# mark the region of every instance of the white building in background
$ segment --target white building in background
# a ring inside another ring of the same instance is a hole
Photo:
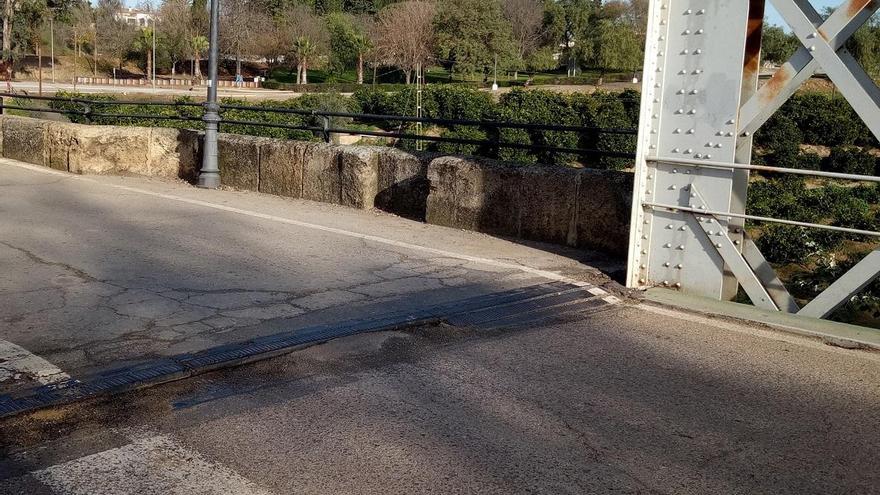
[[[134,8],[124,8],[117,14],[117,18],[124,20],[127,23],[134,26],[143,27],[152,26],[155,19],[154,13]]]

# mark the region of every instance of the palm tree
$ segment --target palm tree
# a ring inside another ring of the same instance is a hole
[[[205,36],[199,35],[191,37],[190,44],[193,51],[194,61],[194,74],[195,78],[200,80],[202,76],[200,68],[201,57],[204,52],[208,50],[209,46],[209,41]]]
[[[315,57],[318,51],[318,46],[308,38],[300,35],[293,44],[291,51],[292,58],[296,61],[297,67],[297,84],[308,84],[308,67],[310,63]]]
[[[150,27],[146,27],[141,29],[133,45],[135,51],[140,54],[145,55],[146,61],[146,67],[145,72],[147,80],[152,77],[153,56],[153,29]]]

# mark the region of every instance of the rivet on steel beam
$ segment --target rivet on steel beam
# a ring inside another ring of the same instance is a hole
[[[709,232],[708,230],[708,235],[710,235],[710,236],[715,234],[715,232],[710,230]]]
[[[686,10],[684,15],[690,15],[692,12],[692,10],[690,9],[688,9]]]
[[[667,243],[663,246],[666,248],[670,248],[672,247],[670,243]]]
[[[674,148],[672,151],[672,153],[680,153],[680,149],[678,148]]]
[[[688,230],[687,229],[687,226],[683,226],[685,225],[681,226],[679,230],[684,231]]]
[[[698,29],[695,33],[699,35],[704,33],[704,30],[702,29]]]
[[[639,283],[642,284],[646,283],[645,279],[639,279]]]
[[[675,285],[676,288],[681,288],[682,286],[683,285],[679,282],[678,281]]]
[[[664,280],[663,283],[664,286],[669,286],[669,282],[666,280]]]
[[[698,55],[702,53],[702,50],[700,49],[696,49],[693,53]]]
[[[689,129],[687,132],[687,134],[693,134],[695,133],[695,129]]]
[[[685,246],[683,245],[679,245],[678,248],[678,250],[684,250],[685,248]]]
[[[688,29],[686,29],[683,33],[683,35],[688,35],[692,32]]]
[[[670,185],[670,190],[675,190],[678,188],[674,185],[672,185],[671,187]]]
[[[715,244],[716,248],[720,248],[722,247],[721,243],[717,243]]]
[[[694,150],[690,148],[688,148],[685,153],[688,154],[694,153],[693,152]]]
[[[707,9],[701,9],[696,13],[699,15],[701,15],[705,14],[706,10]]]
[[[708,160],[712,158],[712,155],[710,154],[706,154],[704,158]]]
[[[663,266],[668,268],[669,267],[672,265],[668,262],[665,262]]]
[[[696,89],[695,89],[690,92],[691,95],[695,95],[698,94],[698,90]]]
[[[675,267],[678,269],[683,269],[683,265],[681,264],[679,264]]]

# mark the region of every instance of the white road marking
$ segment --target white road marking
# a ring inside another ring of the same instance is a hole
[[[574,284],[580,282],[559,273],[496,260],[488,258],[478,257],[385,238],[291,219],[268,214],[251,211],[220,204],[132,187],[106,183],[90,179],[84,176],[76,175],[8,159],[0,159],[1,163],[46,174],[63,176],[68,178],[92,183],[111,188],[223,211],[335,234],[392,246],[486,265],[501,268],[519,271],[550,280]],[[619,301],[616,297],[610,296],[603,299],[611,305]]]
[[[25,377],[35,380],[44,385],[58,382],[70,378],[70,376],[48,361],[9,341],[0,340],[0,383]]]
[[[209,495],[269,495],[270,493],[226,467],[209,461],[164,435],[156,435],[138,439],[127,445],[90,455],[30,473],[35,478],[59,494],[72,495],[139,495],[143,494],[184,495],[200,494]]]

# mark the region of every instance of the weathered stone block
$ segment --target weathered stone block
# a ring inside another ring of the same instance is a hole
[[[85,174],[134,173],[148,176],[155,175],[149,166],[148,157],[150,130],[146,128],[107,126],[95,126],[72,124],[53,124],[53,128],[58,130],[58,149],[53,153],[60,155],[68,131],[69,132],[68,155],[68,168],[70,172]]]
[[[515,236],[519,235],[519,200],[521,176],[520,167],[500,164],[492,161],[480,161],[456,157],[441,157],[431,161],[428,167],[428,177],[430,184],[430,192],[428,197],[426,218],[429,223],[501,235]]]
[[[338,147],[322,143],[317,143],[307,148],[304,157],[302,198],[308,200],[338,204],[341,204],[341,183],[340,162],[341,152]]]
[[[69,152],[71,144],[75,139],[77,127],[73,124],[61,123],[49,123],[47,131],[47,138],[46,142],[47,152],[47,166],[54,169],[64,171],[69,171]]]
[[[429,186],[427,171],[431,157],[423,154],[416,154],[392,148],[379,148],[377,193],[375,201],[375,207],[401,216],[422,221],[425,219]]]
[[[49,122],[44,120],[10,116],[4,116],[5,122],[2,127],[3,139],[3,157],[39,165],[46,165],[48,161],[47,156],[47,137]]]
[[[260,152],[260,192],[296,198],[302,197],[303,187],[303,169],[306,153],[313,144],[299,141],[281,140],[268,140],[261,145]]]
[[[152,128],[143,130],[150,130],[150,145],[148,153],[148,164],[144,172],[150,175],[172,178],[179,178],[191,182],[197,179],[198,171],[201,167],[200,141],[201,137],[197,131],[166,128]]]
[[[341,147],[340,168],[340,204],[351,207],[362,209],[373,209],[378,187],[378,158],[379,154],[376,148],[361,146],[347,146]]]
[[[238,189],[254,191],[259,191],[259,155],[260,147],[266,139],[250,136],[226,134],[220,134],[218,138],[218,162],[221,178],[221,183],[226,186]]]
[[[522,176],[520,200],[520,237],[527,239],[558,244],[575,243],[574,224],[579,174],[578,170],[561,167],[539,166],[527,166],[520,169]]]
[[[625,259],[627,255],[633,186],[633,174],[628,172],[594,170],[586,169],[581,172],[578,196],[576,227],[576,246],[604,251],[612,255]]]

